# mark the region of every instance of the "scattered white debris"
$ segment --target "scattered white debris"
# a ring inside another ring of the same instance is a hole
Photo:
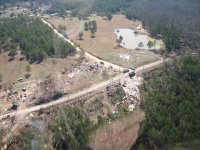
[[[28,115],[31,117],[33,117],[33,114],[31,113]]]
[[[143,80],[141,77],[133,76],[135,77],[129,78],[125,78],[121,79],[121,83],[122,87],[124,90],[126,94],[126,98],[129,100],[126,102],[129,106],[128,109],[130,110],[128,111],[133,111],[138,104],[140,99],[140,97],[139,84],[140,86]]]
[[[133,111],[135,109],[135,105],[131,104],[132,105],[129,105],[128,109],[129,111]]]
[[[69,73],[68,76],[70,78],[74,78],[75,76],[75,74],[73,73]]]
[[[5,149],[7,149],[7,145],[5,143],[4,148]]]
[[[130,55],[128,54],[119,54],[119,57],[125,59],[129,60],[130,59]]]
[[[141,30],[142,28],[142,26],[140,24],[137,28],[137,30]]]

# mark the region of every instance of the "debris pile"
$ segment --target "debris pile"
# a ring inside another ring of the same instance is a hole
[[[103,76],[103,77],[112,76],[116,75],[116,71],[111,67],[104,67],[104,63],[100,62],[85,61],[84,60],[81,64],[67,71],[67,77],[70,79],[74,79],[72,80],[65,80],[65,83],[68,85],[72,85],[77,83],[78,82],[78,78],[83,75],[87,75],[91,77],[95,74],[99,74]]]
[[[87,107],[86,112],[87,115],[94,115],[98,112],[101,114],[103,114],[103,106],[104,106],[102,102],[103,97],[95,97],[93,101],[91,101]]]
[[[140,99],[140,95],[139,86],[142,82],[143,79],[140,77],[135,76],[131,78],[125,78],[121,79],[121,84],[126,94],[126,102],[129,106],[129,110],[132,111],[139,103]]]
[[[110,75],[111,75],[115,72],[112,67],[104,67],[104,63],[100,62],[101,63],[97,62],[87,61],[83,61],[80,66],[77,67],[72,70],[72,71],[74,70],[75,72],[78,71],[76,72],[85,71],[92,73],[98,73],[103,74],[104,71],[105,73],[105,71]]]
[[[117,91],[120,87],[121,88],[122,87],[118,84],[113,84],[109,86],[108,85],[106,89],[107,91],[107,95],[110,97],[114,95]]]
[[[49,78],[51,79],[48,79],[44,81],[39,83],[38,86],[39,88],[36,92],[35,90],[33,95],[34,95],[31,99],[28,105],[30,106],[32,105],[36,105],[34,104],[38,105],[44,103],[46,103],[52,100],[58,99],[58,98],[63,96],[63,92],[60,86],[59,87],[57,83],[56,85],[56,80]]]

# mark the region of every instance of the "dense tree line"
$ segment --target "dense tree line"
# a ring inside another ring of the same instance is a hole
[[[24,0],[1,0],[0,3],[0,5],[3,5],[7,3],[8,4],[14,4],[18,2],[22,2]]]
[[[111,0],[107,1],[103,0],[98,0],[100,1],[95,1],[93,9],[98,11],[96,12],[105,13],[111,12],[113,13],[120,12],[120,11],[126,15],[128,19],[138,19],[142,21],[144,25],[148,27],[150,31],[153,36],[157,36],[159,34],[163,35],[164,41],[168,50],[176,50],[180,48],[181,41],[183,43],[182,46],[188,46],[192,48],[198,48],[199,44],[198,40],[200,37],[200,31],[197,24],[200,24],[200,4],[198,0],[194,0],[190,1],[186,0],[182,1],[167,0],[169,1],[158,0],[154,0],[150,1],[146,0],[142,1],[136,0],[123,0],[115,1]]]
[[[10,4],[14,4],[22,2],[38,2],[42,4],[48,3],[54,0],[1,0],[0,3],[0,5]]]
[[[77,2],[71,2],[66,4],[66,3],[59,1],[55,3],[54,2],[52,6],[48,11],[47,9],[47,13],[51,14],[58,13],[61,17],[66,15],[66,10],[72,10],[76,8],[77,6],[78,8],[79,3]]]
[[[13,57],[16,53],[17,49],[20,49],[23,55],[25,55],[27,59],[31,62],[42,61],[46,56],[53,57],[65,57],[70,53],[74,51],[74,47],[73,47],[68,43],[65,42],[55,35],[52,29],[43,23],[40,19],[36,18],[31,18],[23,16],[19,16],[18,18],[12,19],[5,19],[1,20],[0,29],[0,41],[1,45],[0,49],[4,50],[5,51],[9,51],[9,55]]]
[[[82,111],[78,108],[65,107],[61,112],[58,112],[59,116],[52,124],[50,127],[53,134],[53,144],[55,149],[60,150],[83,150],[87,148],[87,146],[91,132],[94,127],[93,123],[84,115]]]
[[[89,15],[90,13],[97,12],[99,15],[106,16],[111,19],[112,18],[112,14],[120,12],[125,14],[128,19],[136,19],[141,20],[144,24],[144,26],[148,28],[153,36],[157,37],[157,35],[162,34],[166,47],[169,51],[173,50],[177,50],[181,47],[188,47],[198,49],[200,45],[198,41],[200,38],[200,31],[199,27],[200,21],[200,4],[198,0],[181,0],[183,1],[177,0],[169,0],[165,1],[161,0],[142,0],[144,1],[136,0],[89,0],[81,1],[77,0],[73,1],[66,1],[61,0],[53,2],[52,6],[48,11],[48,13],[59,13],[60,16],[66,16],[66,10],[72,10],[72,15],[85,16]],[[12,0],[15,1],[20,1],[18,0]],[[51,0],[46,1],[52,2]]]
[[[108,15],[111,13],[113,13],[111,14],[115,13],[122,11],[124,8],[128,8],[133,1],[136,1],[134,0],[116,0],[118,1],[114,0],[95,0],[91,9],[91,11],[98,12],[98,14],[107,16]]]
[[[200,23],[200,4],[198,0],[190,0],[192,1],[184,0],[180,1],[170,0],[166,1],[160,0],[154,0],[150,1],[146,0],[142,1],[137,0],[130,5],[130,7],[124,10],[125,15],[130,19],[137,19],[141,20],[144,24],[144,25],[149,27],[150,32],[153,34],[162,34],[168,49],[171,50],[177,49],[181,46],[193,48],[197,49],[200,46],[198,41],[200,37],[200,30],[198,26]],[[173,42],[171,43],[172,47],[171,48],[169,42],[167,41]],[[174,43],[173,40],[177,40]]]
[[[170,149],[175,146],[176,143],[183,143],[188,141],[190,142],[200,138],[200,86],[199,82],[200,76],[200,56],[196,57],[186,57],[176,61],[170,64],[166,64],[163,69],[155,72],[149,76],[147,82],[142,87],[142,108],[146,115],[145,119],[141,126],[140,131],[140,135],[137,141],[137,144],[133,146],[133,149]]]
[[[156,37],[160,34],[162,35],[167,48],[169,51],[174,50],[179,50],[180,46],[184,46],[197,49],[200,46],[198,41],[200,38],[200,30],[198,26],[200,23],[200,4],[198,0],[194,0],[190,1],[186,0],[180,1],[170,0],[166,1],[160,0],[146,0],[142,1],[138,0],[117,0],[119,1],[111,0],[95,0],[92,10],[104,15],[111,13],[121,12],[126,15],[128,19],[136,19],[141,20],[144,24],[149,29],[151,34]]]
[[[136,0],[94,0],[90,2],[92,7],[88,7],[88,11],[81,12],[81,14],[87,15],[93,12],[97,12],[99,15],[111,17],[112,14],[120,12],[126,15],[128,19],[137,19],[142,21],[144,26],[148,28],[153,37],[157,37],[161,34],[163,37],[166,47],[169,51],[175,50],[179,50],[180,47],[193,48],[198,49],[200,45],[198,41],[199,41],[200,37],[200,30],[199,26],[200,22],[200,4],[198,0],[181,0],[183,1],[177,0],[169,0],[165,1],[161,0],[142,0],[144,1]],[[75,4],[71,8],[72,2],[64,4],[69,7],[75,12],[85,5],[79,3],[78,6],[74,0],[73,4]]]
[[[27,150],[32,149],[44,149],[44,145],[48,145],[47,149],[64,150],[82,150],[87,149],[90,136],[91,133],[95,127],[94,123],[90,121],[88,117],[83,113],[83,111],[76,107],[72,107],[66,106],[68,107],[56,108],[50,112],[54,115],[50,116],[46,116],[46,117],[50,117],[54,116],[51,121],[49,120],[47,124],[43,124],[43,121],[38,120],[38,117],[36,120],[32,120],[32,124],[28,125],[21,130],[16,137],[13,138],[12,140],[13,141],[8,144],[8,150],[19,149]],[[0,135],[4,135],[2,130],[0,128]],[[44,115],[44,112],[42,110],[38,113],[40,114],[40,113]],[[32,141],[36,141],[35,145]],[[37,126],[34,126],[34,124],[37,124]],[[2,139],[2,136],[0,136],[0,139]],[[0,144],[1,146],[1,141]]]
[[[71,11],[71,15],[74,16],[80,16],[78,17],[88,16],[89,14],[89,13],[93,0],[81,0],[83,1],[78,0],[72,1],[67,1],[59,0],[57,1],[52,3],[52,7],[48,10],[47,9],[47,13],[53,14],[54,13],[59,13],[57,14],[61,17],[64,17],[67,13],[66,14],[66,10]]]

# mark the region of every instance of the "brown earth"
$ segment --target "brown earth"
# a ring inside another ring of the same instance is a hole
[[[123,118],[110,123],[111,124],[106,124],[106,125],[98,129],[97,129],[96,133],[92,135],[90,144],[91,144],[92,147],[98,150],[129,150],[134,143],[138,136],[138,131],[140,126],[140,122],[144,119],[144,112],[139,111],[141,110],[137,110],[128,116]]]

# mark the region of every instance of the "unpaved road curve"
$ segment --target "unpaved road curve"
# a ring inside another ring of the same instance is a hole
[[[113,83],[114,82],[119,81],[123,76],[123,78],[128,77],[128,74],[122,74],[108,80],[101,83],[99,83],[91,87],[73,94],[69,95],[59,99],[59,100],[36,106],[22,110],[17,111],[0,115],[0,120],[7,117],[7,116],[11,117],[16,116],[16,119],[19,115],[21,118],[29,113],[37,111],[41,109],[45,109],[50,107],[65,103],[67,104],[67,103],[69,104],[73,102],[78,101],[78,97],[79,98],[89,93],[94,92],[100,90]],[[121,71],[124,69],[123,67],[110,63],[97,58],[94,56],[86,52],[85,53],[85,57],[91,60],[98,62],[103,62],[106,67],[112,66],[115,69]],[[161,60],[156,62],[139,67],[135,70],[136,74],[140,74],[144,71],[148,71],[150,69],[155,68],[159,66],[163,63],[163,60]],[[71,40],[67,39],[55,29],[49,23],[43,19],[41,19],[43,22],[53,29],[56,34],[63,39],[68,42],[73,46],[75,46],[75,45]],[[78,47],[76,47],[76,50],[78,51],[82,50]]]
[[[85,52],[85,56],[84,57],[90,60],[97,62],[103,62],[105,67],[109,67],[111,66],[116,70],[123,71],[124,68],[115,64],[102,60],[94,56],[87,52]],[[60,33],[48,22],[42,18],[40,19],[42,20],[44,24],[48,25],[49,27],[53,29],[54,33],[56,34],[61,38],[66,41],[73,46],[76,47],[76,51],[80,52],[81,51],[80,47],[77,47],[71,40],[66,38]]]
[[[55,101],[40,105],[25,109],[26,110],[21,110],[5,114],[1,115],[0,116],[0,120],[7,117],[9,115],[10,117],[15,116],[16,116],[16,119],[19,116],[24,116],[32,112],[33,112],[37,111],[41,109],[45,109],[50,107],[65,103],[68,104],[70,104],[71,103],[79,100],[77,99],[89,93],[93,92],[98,91],[113,83],[118,81],[122,78],[124,78],[128,77],[128,74],[122,74],[101,83],[99,83],[91,87],[73,94],[66,96]],[[155,68],[161,65],[162,65],[163,61],[158,61],[153,63],[139,67],[136,70],[136,74],[138,74],[142,73],[142,72],[150,69]]]

